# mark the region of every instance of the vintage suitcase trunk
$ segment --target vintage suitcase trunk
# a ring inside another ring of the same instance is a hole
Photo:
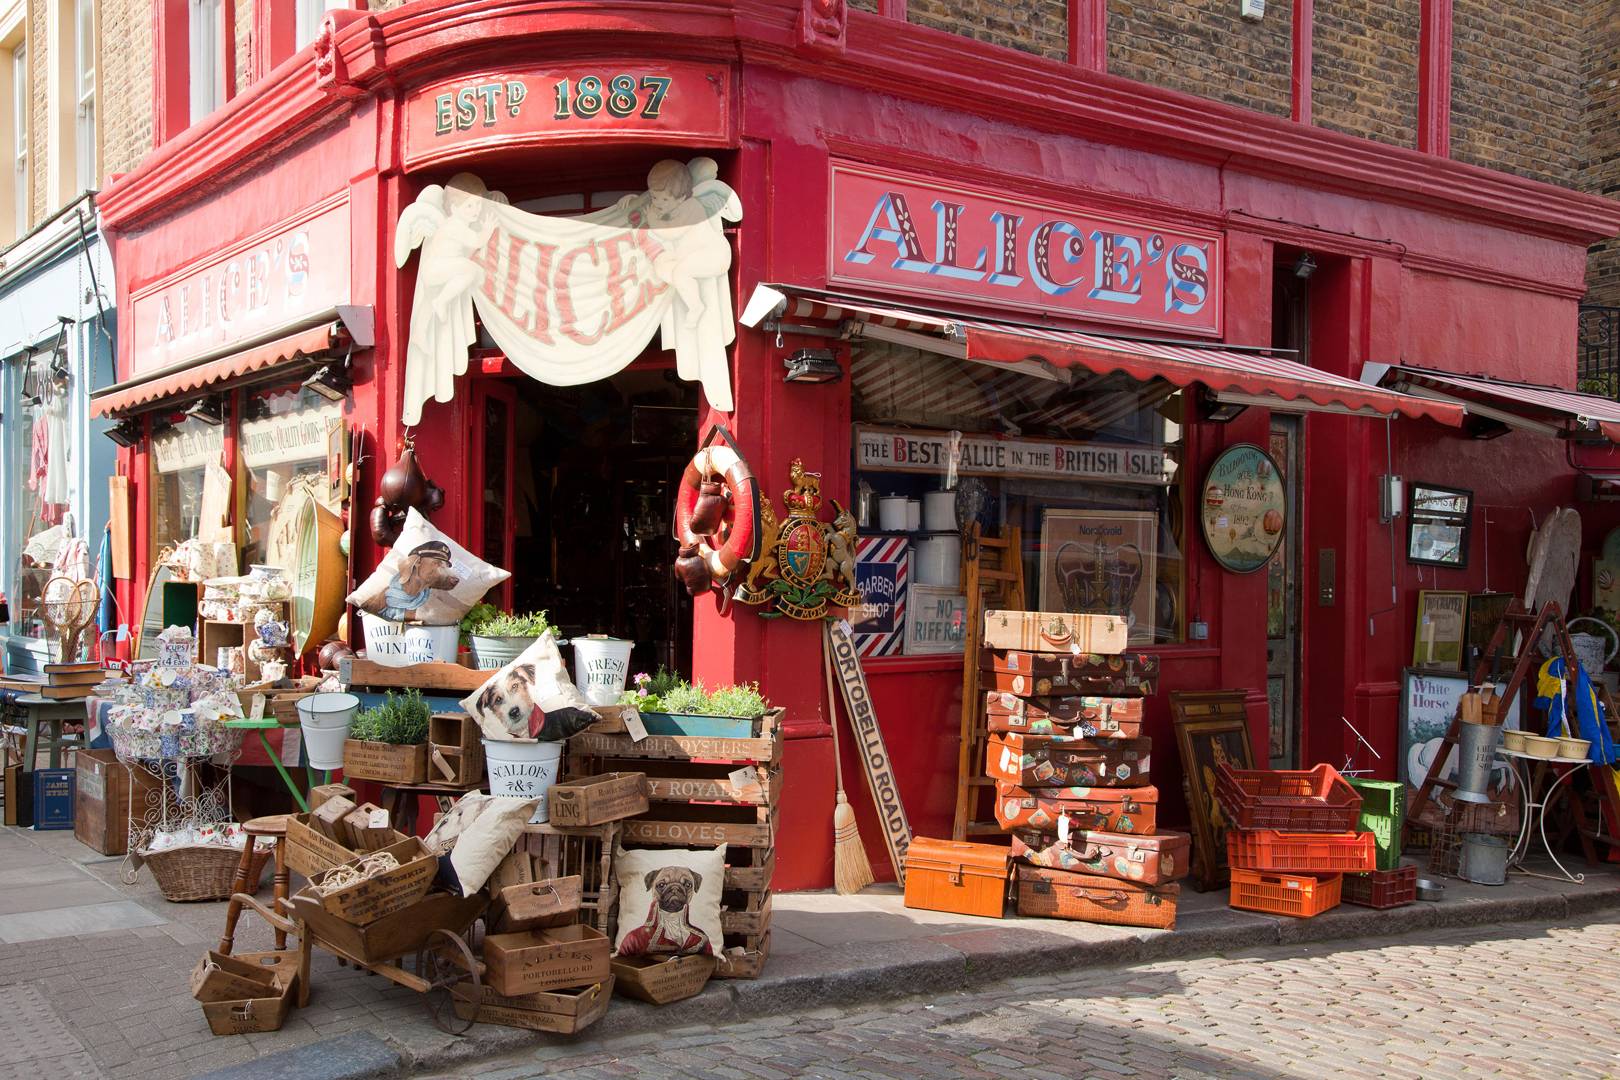
[[[986,769],[988,777],[1029,788],[1092,787],[1140,787],[1150,783],[1151,739],[1118,739],[1092,740],[1055,736],[996,733],[988,738]]]
[[[906,907],[996,918],[1003,918],[1009,873],[1009,850],[1002,846],[915,837],[906,852],[904,900]]]
[[[1054,734],[1088,738],[1136,738],[1142,734],[1143,698],[1115,698],[1081,695],[1045,698],[1026,698],[1004,691],[986,692],[986,713],[988,729],[993,732],[1017,732],[1035,734]]]
[[[1042,831],[1055,831],[1059,818],[1066,817],[1075,831],[1088,830],[1142,834],[1154,834],[1159,791],[1152,785],[1134,788],[1093,788],[1085,787],[1025,789],[1006,782],[998,782],[994,810],[997,822],[1004,829],[1026,828]]]
[[[1142,697],[1152,695],[1156,690],[1159,672],[1159,658],[1145,653],[1123,653],[1119,655],[1044,653],[1021,650],[985,648],[980,653],[981,683],[986,689],[1006,692],[1025,697],[1047,697],[1080,694],[1120,697]]]
[[[1115,615],[993,610],[984,612],[984,645],[996,649],[1021,649],[1045,652],[1117,654],[1125,650],[1128,638],[1128,627],[1124,619]]]
[[[1087,922],[1161,929],[1174,929],[1181,887],[1175,884],[1151,886],[1097,876],[1030,866],[1019,866],[1017,870],[1016,907],[1019,915],[1060,918]]]
[[[1151,885],[1165,884],[1187,876],[1190,870],[1191,840],[1189,834],[1169,831],[1148,836],[1097,831],[1080,831],[1067,834],[1021,830],[1014,833],[1011,850],[1014,858],[1038,866],[1096,875]]]

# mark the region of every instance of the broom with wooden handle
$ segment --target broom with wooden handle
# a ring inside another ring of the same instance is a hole
[[[836,891],[843,895],[857,893],[875,881],[859,832],[854,812],[847,799],[842,782],[838,734],[839,721],[833,681],[833,662],[825,631],[823,636],[824,670],[828,707],[828,715],[833,737],[834,767],[837,800],[833,817],[834,837],[834,882]]]

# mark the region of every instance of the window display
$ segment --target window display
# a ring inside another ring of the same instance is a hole
[[[333,426],[342,424],[342,406],[311,391],[294,385],[283,389],[246,391],[242,402],[239,450],[247,486],[241,541],[244,567],[265,561],[270,521],[278,505],[297,484],[309,484],[315,497],[324,505],[331,501],[328,467],[329,436]]]
[[[23,422],[13,425],[16,436],[13,460],[22,463],[24,481],[12,501],[13,522],[20,556],[12,602],[11,633],[38,639],[47,633],[39,611],[41,591],[67,557],[82,562],[82,544],[68,544],[70,530],[67,515],[71,498],[72,463],[69,454],[70,384],[63,359],[54,352],[33,356],[18,363],[13,375],[18,397],[15,407]]]
[[[154,420],[152,444],[151,525],[152,550],[160,553],[196,536],[203,509],[203,499],[208,466],[221,464],[224,452],[225,428],[189,417],[178,425]]]
[[[1055,369],[1039,364],[1009,365],[958,360],[875,342],[858,342],[852,364],[856,509],[863,539],[858,555],[862,580],[875,586],[882,577],[880,610],[853,613],[865,655],[938,653],[949,640],[936,625],[914,634],[897,627],[927,610],[929,620],[948,619],[960,592],[960,528],[973,519],[990,531],[1009,524],[1022,528],[1025,581],[1030,601],[1042,610],[1118,614],[1127,620],[1133,647],[1184,640],[1183,582],[1184,518],[1180,476],[1183,394],[1168,383]]]

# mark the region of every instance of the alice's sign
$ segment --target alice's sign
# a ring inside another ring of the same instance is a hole
[[[408,169],[485,150],[568,141],[611,139],[615,142],[656,141],[663,145],[710,145],[729,141],[731,71],[726,66],[683,61],[657,62],[607,60],[494,71],[436,82],[409,94],[404,107],[404,161]]]
[[[347,303],[350,295],[350,208],[346,200],[316,209],[255,238],[232,247],[179,274],[134,293],[131,300],[132,376],[154,373],[245,342]]]
[[[1222,331],[1223,254],[1221,236],[1212,232],[1131,219],[1072,206],[1040,203],[922,177],[839,162],[832,165],[830,277],[833,282],[882,287],[886,291],[952,298],[1079,319],[1169,329],[1184,335],[1218,336]]]
[[[1039,479],[1084,480],[1168,486],[1176,468],[1163,447],[1081,443],[1058,440],[1027,440],[958,432],[860,427],[856,429],[856,468],[866,470],[968,476],[992,476]]]
[[[470,173],[457,174],[445,185],[428,185],[399,216],[394,255],[400,267],[421,247],[410,321],[404,376],[404,423],[419,424],[425,402],[453,400],[455,378],[466,372],[469,348],[476,338],[473,313],[513,365],[544,384],[570,386],[604,379],[627,367],[658,334],[662,348],[674,351],[677,376],[701,383],[710,406],[728,413],[733,408],[727,350],[736,333],[728,275],[732,256],[723,223],[742,220],[742,206],[734,191],[718,179],[714,160],[700,156],[687,163],[664,159],[651,167],[646,193],[626,195],[609,208],[569,218],[521,211]]]

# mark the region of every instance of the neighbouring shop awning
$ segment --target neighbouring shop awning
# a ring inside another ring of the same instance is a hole
[[[137,410],[214,387],[222,388],[260,374],[304,364],[348,349],[369,347],[372,343],[371,309],[367,307],[347,307],[333,311],[312,326],[252,343],[232,345],[225,355],[199,358],[178,368],[168,368],[106,387],[91,395],[91,416],[112,416]]]
[[[1470,413],[1515,428],[1547,435],[1598,433],[1612,443],[1620,443],[1620,403],[1610,398],[1536,384],[1511,382],[1401,365],[1370,365],[1365,378],[1375,379],[1379,385],[1430,400],[1463,406]]]
[[[1080,368],[1102,376],[1118,372],[1142,381],[1158,378],[1176,387],[1204,386],[1222,403],[1264,407],[1287,412],[1313,411],[1373,417],[1422,417],[1461,427],[1466,413],[1461,405],[1403,394],[1322,371],[1272,353],[1111,337],[1075,331],[974,319],[907,308],[796,287],[760,285],[749,302],[741,320],[745,325],[850,338],[868,338],[984,363],[1008,365],[1029,374],[1053,377],[1055,369]]]

